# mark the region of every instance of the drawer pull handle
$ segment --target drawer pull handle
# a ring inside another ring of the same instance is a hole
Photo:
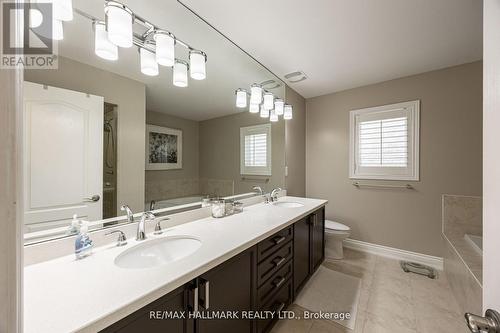
[[[280,256],[276,257],[273,261],[274,265],[277,267],[284,263],[286,260],[286,258],[284,257],[278,257]]]
[[[273,282],[273,283],[276,289],[277,288],[278,288],[285,282],[286,278],[284,277],[278,277],[277,279],[280,279],[277,282]],[[274,280],[276,281],[276,279]]]
[[[285,305],[285,303],[280,303],[276,310],[276,312],[280,312],[284,309]]]
[[[278,236],[280,237],[275,237],[273,240],[276,245],[281,243],[286,240],[286,237],[284,236]]]

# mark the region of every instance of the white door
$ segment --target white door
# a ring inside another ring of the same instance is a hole
[[[481,317],[468,317],[469,324],[482,332],[500,332],[500,282],[500,174],[500,2],[496,0],[483,0],[483,21],[484,46],[483,53],[483,310],[483,314],[475,314]],[[485,314],[485,318],[480,318]]]
[[[95,96],[69,90],[25,82],[24,89],[24,221],[26,233],[68,225],[74,213],[87,220],[101,220],[102,214],[103,120],[103,97]]]

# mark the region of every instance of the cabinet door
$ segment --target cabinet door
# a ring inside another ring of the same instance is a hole
[[[255,246],[231,259],[199,277],[198,281],[199,303],[199,308],[205,315],[209,315],[215,312],[226,313],[236,311],[241,317],[241,311],[255,310],[256,271],[256,253]],[[242,319],[200,319],[196,320],[197,332],[202,333],[216,333],[227,332],[250,333],[254,330],[254,320]]]
[[[158,333],[190,333],[194,331],[194,325],[192,320],[187,319],[188,303],[188,299],[191,294],[188,289],[188,286],[183,286],[164,296],[107,328],[101,331],[101,333],[135,333],[139,332]],[[167,318],[164,316],[168,313],[181,315],[184,314],[187,318]]]
[[[308,217],[299,221],[294,224],[294,263],[293,275],[295,294],[300,290],[308,278],[310,271],[310,249],[311,251],[310,242],[310,219]]]
[[[325,229],[324,212],[324,207],[314,213],[311,217],[312,237],[312,272],[314,272],[324,260],[324,247],[325,243],[324,236]]]

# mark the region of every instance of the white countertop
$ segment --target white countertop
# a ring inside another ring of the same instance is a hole
[[[201,247],[193,254],[174,262],[159,267],[144,269],[121,269],[113,263],[117,255],[139,243],[133,239],[128,239],[128,245],[121,247],[112,245],[95,249],[92,256],[77,261],[73,255],[60,258],[25,267],[24,274],[24,333],[45,333],[96,332],[121,319],[223,262],[287,226],[297,221],[328,202],[324,200],[290,197],[282,197],[278,201],[291,201],[303,203],[304,207],[294,208],[280,207],[262,203],[246,207],[242,213],[220,219],[207,218],[176,226],[165,231],[161,236],[147,235],[151,239],[172,236],[183,235],[196,237],[202,241]]]

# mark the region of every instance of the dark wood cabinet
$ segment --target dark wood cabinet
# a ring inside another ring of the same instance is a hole
[[[303,287],[310,273],[310,255],[311,251],[310,242],[310,220],[308,216],[294,224],[294,267],[293,269],[294,273],[293,277],[295,294]]]
[[[266,333],[270,331],[277,320],[277,316],[260,320],[241,319],[242,311],[283,311],[293,300],[324,259],[324,225],[325,212],[323,207],[290,226],[286,227],[252,247],[237,255],[175,290],[130,315],[102,331],[104,333],[134,333],[138,332],[159,333],[214,333],[227,332],[250,333]],[[239,318],[231,319],[226,316],[230,313],[237,313]],[[214,318],[214,314],[226,314],[224,318]],[[185,318],[175,318],[175,313],[184,314]]]
[[[194,321],[188,318],[187,312],[190,308],[189,303],[190,296],[192,292],[191,284],[186,284],[144,307],[109,327],[101,331],[101,333],[135,333],[139,332],[158,333],[162,333],[166,332],[173,333],[190,333],[194,331]],[[173,315],[176,314],[180,315],[184,314],[185,318],[167,318],[169,314]]]
[[[243,311],[248,311],[254,309],[256,285],[255,258],[256,252],[254,247],[238,255],[199,277],[198,282],[199,301],[201,314],[208,315],[215,312],[217,313],[238,311],[239,315]],[[196,332],[203,333],[238,332],[245,333],[249,333],[253,332],[253,321],[248,319],[200,319],[195,322],[197,327]]]
[[[325,218],[324,207],[314,213],[310,216],[311,236],[311,250],[312,254],[311,259],[312,271],[314,271],[320,266],[324,259],[325,239]]]

